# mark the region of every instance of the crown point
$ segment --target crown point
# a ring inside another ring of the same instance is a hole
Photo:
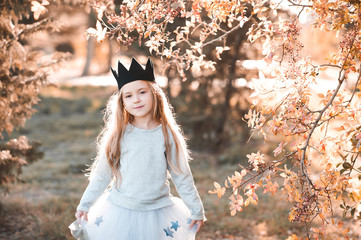
[[[146,70],[151,69],[153,69],[153,62],[149,57],[146,65]]]
[[[128,72],[128,71],[120,61],[118,59],[118,75],[120,75],[120,71],[123,72]]]
[[[118,76],[115,70],[111,67],[110,68],[113,75],[117,80]]]
[[[118,62],[118,74],[112,67],[111,70],[118,84],[118,90],[119,90],[126,84],[130,82],[138,80],[142,80],[154,82],[155,81],[153,69],[153,63],[151,59],[149,57],[145,69],[144,69],[133,56],[132,61],[129,70],[125,68],[123,64],[119,61]]]
[[[129,67],[129,72],[134,72],[134,74],[138,75],[140,73],[144,71],[144,69],[139,63],[136,59],[132,58],[132,62],[130,68]]]

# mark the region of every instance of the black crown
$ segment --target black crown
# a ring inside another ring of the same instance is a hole
[[[154,82],[155,81],[153,67],[153,62],[149,57],[148,59],[145,70],[133,57],[132,60],[129,70],[129,72],[119,60],[118,63],[118,75],[115,70],[111,67],[111,70],[117,82],[118,86],[118,90],[120,90],[125,84],[138,80],[142,80]]]

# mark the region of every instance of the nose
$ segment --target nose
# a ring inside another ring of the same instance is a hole
[[[140,98],[138,94],[136,94],[134,98],[134,103],[138,103],[140,100]]]

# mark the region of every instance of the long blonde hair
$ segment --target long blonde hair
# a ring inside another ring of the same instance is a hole
[[[91,179],[95,171],[94,171],[99,163],[101,158],[104,157],[104,150],[109,165],[117,183],[121,178],[119,169],[121,164],[120,162],[121,152],[121,140],[124,134],[127,124],[134,122],[134,117],[125,110],[122,95],[122,91],[118,91],[112,95],[108,101],[103,118],[105,124],[97,139],[97,154],[90,168],[89,167],[90,173],[89,175]],[[154,119],[162,124],[162,130],[164,137],[164,141],[166,149],[166,159],[170,167],[177,173],[182,172],[179,164],[180,158],[184,158],[186,161],[190,160],[189,151],[186,144],[185,138],[180,127],[175,120],[174,110],[162,89],[155,83],[147,81],[151,90],[153,98],[153,105],[152,110]],[[171,160],[173,156],[171,156],[171,142],[169,132],[171,133],[173,137],[177,155],[176,158],[176,166]]]

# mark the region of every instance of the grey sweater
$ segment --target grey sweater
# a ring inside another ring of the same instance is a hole
[[[172,205],[168,177],[168,171],[180,196],[191,212],[191,219],[196,220],[206,220],[202,203],[194,184],[193,177],[187,159],[180,157],[179,161],[180,167],[182,172],[176,172],[168,165],[165,154],[165,149],[164,138],[161,125],[154,129],[148,130],[137,128],[132,125],[128,124],[121,142],[121,151],[120,166],[121,182],[117,186],[113,180],[112,172],[106,158],[105,152],[101,152],[101,157],[93,175],[82,197],[77,210],[88,212],[90,208],[110,184],[110,193],[108,200],[115,204],[129,209],[145,211],[156,209]],[[171,146],[171,160],[176,167],[176,149],[173,136],[168,132]]]

